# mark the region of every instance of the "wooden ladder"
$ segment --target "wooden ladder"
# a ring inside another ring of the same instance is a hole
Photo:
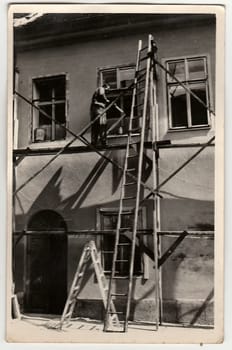
[[[98,283],[100,291],[104,306],[106,309],[107,301],[108,284],[101,264],[101,260],[94,241],[90,241],[85,245],[77,267],[73,280],[69,293],[59,325],[59,328],[62,329],[63,325],[69,323],[73,314],[77,302],[77,298],[80,292],[81,285],[85,272],[90,260],[92,260]],[[110,326],[119,326],[119,322],[118,318],[113,301],[111,301],[109,308],[112,314],[109,320]]]
[[[140,40],[138,46],[132,102],[129,124],[128,134],[120,197],[114,249],[111,276],[109,284],[106,312],[104,322],[104,331],[119,332],[127,332],[132,294],[136,240],[141,192],[141,178],[142,174],[145,133],[147,125],[147,109],[149,93],[149,78],[151,66],[152,54],[152,47],[149,39],[147,48],[142,48],[142,41]],[[116,314],[120,321],[120,327],[112,327],[112,322],[110,322],[110,317]],[[120,310],[114,311],[111,307],[111,302],[117,298],[120,298]],[[116,280],[123,280],[125,282],[120,284],[120,293],[114,292]],[[125,215],[130,217],[130,223],[125,226]],[[123,249],[125,253],[125,245],[128,254],[122,254]],[[132,180],[130,175],[134,175],[134,180]],[[134,208],[129,210],[129,205]],[[125,243],[125,233],[127,238]]]

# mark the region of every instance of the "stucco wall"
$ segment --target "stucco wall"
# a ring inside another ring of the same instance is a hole
[[[31,216],[38,211],[46,209],[54,210],[61,214],[65,221],[69,230],[76,229],[96,229],[96,209],[103,207],[117,207],[120,187],[120,172],[95,154],[91,153],[62,155],[22,190],[18,194],[16,201],[16,225],[18,230],[25,229]],[[32,78],[49,74],[67,73],[69,77],[69,126],[75,133],[88,123],[90,99],[97,83],[97,68],[135,62],[138,38],[147,40],[147,33],[133,35],[87,42],[74,42],[70,45],[22,52],[17,55],[17,66],[19,70],[19,91],[28,98],[32,98]],[[165,192],[161,201],[161,230],[213,230],[214,218],[213,190],[214,186],[214,157],[213,148],[208,148],[163,188]],[[180,301],[185,305],[192,318],[187,318],[190,322],[194,317],[194,305],[200,307],[211,292],[213,283],[213,241],[190,238],[184,240],[162,268],[162,293],[165,301],[164,310],[165,318],[172,321],[183,321],[184,317],[178,303]],[[176,27],[171,29],[159,28],[148,30],[153,33],[158,46],[158,55],[160,60],[179,56],[209,54],[211,87],[211,97],[214,102],[214,87],[215,79],[214,70],[215,58],[214,47],[215,33],[212,25],[188,25],[185,29]],[[208,129],[182,132],[168,132],[163,72],[159,72],[158,89],[160,137],[181,142],[205,142],[212,131]],[[154,304],[154,275],[153,262],[149,260],[149,279],[137,278],[133,298],[138,301],[135,310],[135,318],[152,320],[153,315],[151,311]],[[164,150],[160,151],[160,181],[166,178],[169,173],[195,152],[196,148]],[[68,288],[71,282],[79,256],[85,242],[93,237],[88,235],[68,238]],[[51,156],[41,156],[37,157],[26,157],[17,168],[17,187],[49,160]],[[31,108],[19,99],[19,147],[28,147],[30,140]],[[26,256],[26,239],[22,239],[16,250],[17,269],[16,274],[16,290],[23,295],[25,286]],[[87,277],[87,282],[80,294],[82,300],[100,299],[99,290],[91,270]],[[212,323],[212,308],[208,311],[203,311],[205,316],[199,321],[202,323]],[[122,162],[123,150],[106,153],[118,162]],[[152,227],[151,201],[146,202],[148,227]],[[173,240],[168,237],[164,237],[161,242],[163,251],[167,249]],[[151,167],[146,176],[147,183],[152,186]],[[29,145],[35,147],[51,147],[52,143]],[[147,162],[150,167],[151,152],[149,150]],[[88,313],[91,309],[83,305],[83,309]],[[56,142],[55,145],[61,145],[65,142]]]
[[[22,190],[18,194],[16,202],[16,225],[18,230],[26,229],[30,218],[37,212],[45,209],[54,210],[62,215],[70,231],[81,229],[90,230],[96,228],[96,212],[98,208],[118,207],[121,174],[111,165],[94,153],[85,154],[64,155],[57,159],[52,166],[48,168]],[[211,289],[213,281],[213,243],[208,246],[209,255],[202,248],[202,243],[205,239],[187,238],[178,247],[173,254],[164,264],[162,268],[163,279],[162,288],[164,295],[164,319],[175,321],[175,316],[179,306],[176,301],[184,300],[187,308],[194,309],[190,313],[193,319],[195,309],[194,302],[202,304],[207,293]],[[213,196],[204,197],[201,188],[213,186],[213,175],[211,167],[204,169],[203,165],[212,162],[213,149],[207,149],[205,154],[186,172],[180,172],[180,178],[173,179],[174,185],[165,189],[172,194],[163,193],[164,198],[160,199],[161,209],[161,230],[213,230],[214,218]],[[141,277],[136,279],[133,297],[136,302],[134,314],[139,319],[145,319],[154,320],[154,273],[153,262],[148,257],[149,271],[149,277],[146,281]],[[91,239],[98,240],[92,235],[82,235],[68,237],[68,271],[67,290],[70,286],[84,243]],[[36,157],[36,163],[34,157],[26,157],[19,165],[17,169],[18,186],[49,160],[50,156]],[[17,291],[22,294],[25,287],[23,280],[26,273],[26,239],[17,247]],[[86,282],[80,294],[80,300],[101,300],[99,289],[91,268],[86,277]],[[172,150],[165,150],[166,159],[162,153],[161,162],[168,158],[177,160],[174,164],[167,163],[166,169],[170,172],[196,150],[187,150],[183,150],[174,157]],[[148,200],[145,204],[147,208],[147,227],[152,229],[152,201]],[[204,175],[201,179],[202,183],[196,180],[194,169],[202,166],[204,170]],[[124,151],[114,151],[109,155],[118,162],[122,161]],[[164,237],[161,241],[163,251],[167,250],[173,241]],[[200,321],[206,323],[212,319],[212,310],[209,315]],[[82,301],[83,310],[90,312],[89,306]],[[152,239],[148,239],[148,247],[152,250]],[[150,306],[143,307],[144,300],[148,300]],[[167,282],[171,273],[173,283]],[[151,185],[151,178],[148,177],[147,183]],[[175,257],[179,263],[172,264]],[[146,155],[151,158],[151,151]],[[120,284],[115,287],[120,291]],[[192,274],[193,261],[195,268]],[[168,307],[168,318],[165,313]],[[166,177],[166,173],[161,178],[161,180]],[[196,277],[200,283],[195,283]],[[182,260],[178,260],[180,255]]]
[[[97,84],[97,68],[132,63],[136,62],[137,44],[139,39],[143,39],[146,46],[148,32],[153,34],[158,46],[158,57],[161,62],[164,59],[187,56],[208,55],[209,59],[209,68],[211,85],[211,97],[212,109],[214,104],[215,67],[215,36],[214,27],[208,24],[196,26],[193,23],[192,27],[188,25],[185,29],[173,27],[175,28],[165,30],[166,27],[151,29],[144,33],[116,38],[91,41],[84,43],[74,42],[70,45],[49,48],[22,52],[18,53],[16,65],[19,69],[20,74],[19,91],[29,99],[32,97],[32,78],[49,74],[51,75],[64,72],[69,74],[69,120],[68,124],[72,131],[77,132],[89,121],[89,109],[91,97]],[[164,76],[163,72],[159,70],[158,83],[158,96],[160,119],[160,138],[165,138],[181,140],[199,139],[206,136],[209,131],[194,131],[167,133],[167,115],[165,97]],[[30,139],[30,128],[25,128],[25,125],[29,126],[31,122],[31,108],[23,101],[19,99],[19,117],[20,121],[19,130],[19,147],[23,147],[27,146]]]

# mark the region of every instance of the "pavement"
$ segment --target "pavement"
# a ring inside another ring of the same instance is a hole
[[[164,326],[160,326],[157,331],[155,325],[140,323],[129,323],[127,333],[111,332],[103,332],[103,325],[102,321],[81,318],[77,318],[71,321],[68,325],[63,327],[61,331],[58,327],[59,323],[59,318],[52,319],[39,317],[24,316],[21,320],[17,319],[12,319],[7,321],[7,342],[32,343],[106,343],[125,344],[129,343],[136,344],[144,343],[145,344],[178,344],[189,343],[194,344],[219,343],[223,340],[219,337],[216,329],[195,328],[179,327],[174,325]]]

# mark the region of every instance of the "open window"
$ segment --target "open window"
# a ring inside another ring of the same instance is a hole
[[[66,135],[66,132],[63,126],[66,126],[66,112],[67,108],[66,91],[66,74],[53,76],[44,77],[33,79],[33,104],[38,107],[39,107],[40,111],[33,107],[32,114],[32,142],[38,142],[60,140],[65,139]],[[52,118],[49,118],[43,114],[44,111],[45,113]]]
[[[124,93],[117,102],[117,105],[125,112],[126,116],[119,124],[111,134],[124,134],[128,132],[129,119],[131,110],[132,96],[132,89],[126,89],[133,84],[135,73],[135,65],[130,65],[128,66],[123,66],[108,68],[99,69],[99,81],[100,85],[107,84],[110,86],[110,89],[106,92],[108,100],[113,101],[120,93],[124,92]],[[107,112],[107,130],[121,117],[121,113],[116,108],[112,107]]]
[[[109,234],[103,234],[99,243],[101,253],[103,270],[106,275],[111,273],[112,268],[113,250],[114,252],[115,235]],[[118,209],[112,208],[104,209],[99,210],[98,217],[99,225],[101,230],[115,230],[117,225]],[[149,274],[148,269],[149,269],[147,257],[142,251],[140,244],[136,246],[135,252],[134,267],[134,276],[142,276],[147,279]],[[126,244],[119,247],[119,257],[118,257],[121,261],[117,263],[116,268],[116,273],[121,276],[128,275],[129,267],[129,262],[122,260],[127,260],[130,256],[130,250],[131,246]],[[146,217],[144,208],[140,208],[139,215],[138,228],[143,229],[146,227]],[[131,215],[123,215],[122,218],[124,228],[132,225],[131,221],[132,219]],[[132,243],[125,233],[125,237],[121,235],[120,242],[123,243]],[[140,236],[139,241],[141,244],[145,244],[145,237]]]
[[[185,129],[209,126],[209,113],[208,109],[182,87],[172,76],[167,73],[166,76],[166,81],[168,105],[169,125],[169,129]],[[206,106],[210,107],[209,87],[208,74],[207,59],[204,55],[203,57],[184,58],[173,60],[168,60],[166,63],[167,70],[186,86],[190,90],[202,101],[204,102]]]

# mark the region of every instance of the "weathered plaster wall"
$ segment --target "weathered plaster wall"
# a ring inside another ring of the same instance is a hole
[[[35,212],[46,209],[54,210],[62,215],[69,230],[88,229],[96,229],[96,214],[97,208],[117,207],[118,203],[120,186],[120,173],[111,165],[104,161],[97,155],[93,153],[86,154],[66,155],[60,156],[52,166],[48,168],[21,191],[17,197],[16,218],[17,230],[26,229],[29,220]],[[194,309],[193,302],[203,303],[206,294],[213,282],[213,244],[208,247],[211,255],[199,253],[203,240],[190,238],[182,242],[171,258],[164,263],[162,288],[164,295],[164,316],[169,320],[174,320],[181,303],[177,304],[177,301],[185,300],[186,308]],[[204,176],[199,179],[194,172],[194,167],[202,166],[212,161],[213,149],[207,149],[206,154],[200,158],[193,168],[183,171],[169,190],[171,194],[165,195],[161,202],[161,230],[196,230],[213,229],[214,216],[213,203],[213,197],[209,195],[205,201],[201,189],[213,185],[212,168],[204,169]],[[133,297],[137,303],[134,311],[137,318],[153,320],[154,300],[154,276],[153,263],[149,259],[149,279],[145,280],[141,277],[137,278],[134,290]],[[70,286],[76,266],[85,242],[96,237],[89,235],[68,237],[68,273],[67,290]],[[36,158],[26,157],[17,167],[18,186],[49,160],[50,156]],[[93,300],[100,299],[99,289],[91,269],[87,275],[85,284],[80,294],[82,301],[83,310],[89,310],[89,306],[83,300],[88,299]],[[24,288],[23,279],[26,273],[26,238],[17,249],[17,276],[17,289],[21,294]],[[172,150],[165,150],[165,157],[176,160],[176,164],[166,163],[166,169],[170,172],[188,156],[194,152],[188,149],[187,156],[183,149],[175,158]],[[146,202],[147,210],[147,219],[148,227],[152,228],[152,201]],[[115,150],[110,156],[120,163],[124,151],[119,155]],[[162,245],[164,252],[172,242],[167,238],[162,238]],[[177,254],[177,258],[182,257],[180,264],[173,264],[172,258]],[[197,272],[193,274],[191,265],[193,260],[198,268]],[[170,285],[168,281],[169,271],[176,282]],[[143,309],[144,299],[149,301],[148,312]],[[148,239],[148,247],[152,250],[152,239]],[[203,323],[212,318],[211,311]],[[116,291],[120,292],[120,286],[117,282]],[[169,319],[165,315],[168,306]],[[166,159],[162,153],[160,161]],[[194,283],[197,276],[199,284]],[[152,184],[149,176],[147,183]],[[194,310],[189,313],[194,317]],[[147,157],[152,157],[149,151]]]
[[[136,59],[137,46],[138,38],[147,42],[147,35],[150,31],[154,35],[158,48],[158,56],[159,60],[178,57],[207,54],[209,57],[209,63],[211,86],[212,108],[214,104],[214,96],[215,74],[214,68],[215,62],[215,34],[213,25],[204,25],[202,24],[196,27],[193,23],[192,27],[188,25],[185,29],[175,27],[166,31],[164,27],[152,29],[144,34],[142,33],[135,36],[130,35],[126,35],[116,38],[85,42],[75,42],[71,45],[53,47],[49,48],[22,52],[17,55],[17,66],[20,72],[20,76],[19,91],[29,99],[32,97],[32,78],[49,74],[51,75],[65,72],[69,74],[69,120],[68,124],[72,131],[77,132],[89,121],[89,109],[91,97],[97,84],[97,68],[122,64],[134,63]],[[196,131],[178,132],[167,133],[167,117],[165,95],[165,78],[163,72],[159,70],[158,85],[158,91],[160,118],[160,138],[165,138],[181,140],[200,139],[208,134],[207,130]],[[30,139],[30,128],[25,128],[25,125],[29,126],[31,122],[31,107],[19,99],[19,117],[20,121],[19,132],[19,147],[23,147],[27,146]]]
[[[100,207],[116,207],[119,199],[120,175],[117,170],[94,153],[61,156],[18,194],[16,202],[16,224],[18,230],[26,228],[30,217],[39,210],[52,209],[61,214],[67,224],[68,229],[94,229],[96,225],[96,210]],[[20,72],[19,91],[29,99],[32,95],[32,78],[45,75],[66,72],[69,76],[69,127],[76,133],[89,122],[89,106],[91,97],[97,83],[97,68],[135,62],[138,37],[147,41],[147,34],[135,35],[82,43],[75,42],[71,45],[21,52],[17,58],[17,65]],[[164,315],[166,320],[177,321],[192,321],[196,314],[194,307],[198,310],[212,290],[213,280],[213,241],[188,238],[180,244],[178,248],[162,269],[162,288],[164,301]],[[214,181],[213,148],[208,148],[163,188],[166,192],[161,202],[161,230],[189,230],[213,229],[214,219],[213,191]],[[211,88],[213,101],[215,76],[213,67],[215,63],[214,50],[214,31],[212,26],[202,24],[197,27],[189,25],[185,29],[176,27],[168,30],[164,28],[151,30],[157,42],[159,59],[190,55],[205,54],[209,55],[211,64],[210,73],[212,83]],[[134,307],[134,317],[138,319],[153,319],[152,308],[154,304],[154,275],[153,264],[150,260],[149,269],[149,279],[145,281],[141,278],[137,278],[133,296],[137,303]],[[159,71],[159,85],[160,138],[193,142],[206,141],[211,130],[177,132],[168,132],[164,88],[164,75]],[[160,154],[160,181],[197,150],[188,148],[186,149],[162,150]],[[91,300],[100,299],[98,287],[91,271],[88,272],[85,285],[80,295],[81,299],[79,313],[99,318],[101,305],[93,315]],[[94,237],[90,236],[68,237],[68,288],[71,282],[79,256],[85,242]],[[30,140],[31,108],[19,99],[19,147],[28,147]],[[26,157],[17,168],[17,187],[49,160],[50,156]],[[16,289],[23,296],[25,286],[26,252],[26,238],[19,243],[16,252],[17,267],[16,276]],[[208,312],[204,307],[197,322],[206,323],[212,322],[213,312],[208,305]],[[152,227],[151,202],[146,203],[148,227]],[[172,238],[166,237],[162,239],[162,250],[166,250],[172,242]],[[121,163],[123,156],[123,151],[108,154]],[[52,146],[51,142],[29,146],[34,147],[43,147]],[[146,180],[148,184],[153,185],[149,171]],[[148,157],[151,158],[151,152],[147,152]],[[181,307],[186,308],[187,312],[183,311]],[[147,159],[149,168],[151,162]],[[60,142],[52,145],[64,144]]]

